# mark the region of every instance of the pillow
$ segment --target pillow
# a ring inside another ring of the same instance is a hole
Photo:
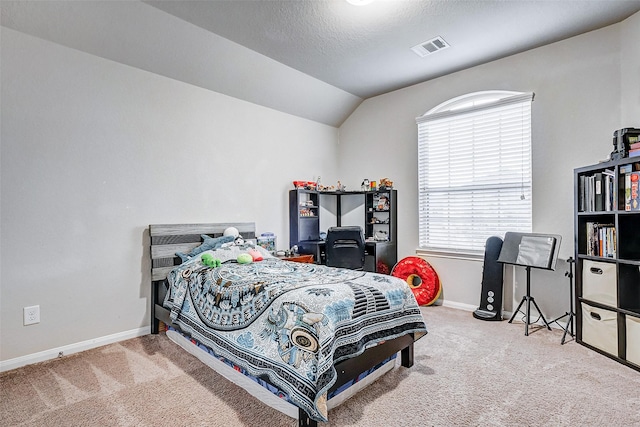
[[[210,250],[219,249],[223,244],[234,241],[234,236],[222,236],[214,238],[204,234],[200,236],[203,238],[203,243],[199,246],[195,248],[188,254],[181,252],[176,252],[176,255],[182,259],[182,263],[201,253]]]

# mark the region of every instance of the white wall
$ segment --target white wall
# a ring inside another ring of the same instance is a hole
[[[631,127],[640,128],[640,56],[638,54],[640,35],[640,13],[636,13],[621,23],[621,89],[623,94],[622,101],[622,122],[624,127]]]
[[[532,113],[533,213],[533,231],[563,235],[560,256],[564,261],[573,254],[573,168],[595,163],[607,157],[611,150],[612,132],[618,128],[640,124],[622,120],[622,104],[629,110],[637,111],[637,102],[620,89],[621,49],[627,57],[640,54],[637,38],[625,40],[621,48],[621,35],[637,34],[638,13],[629,20],[633,30],[619,24],[410,87],[366,100],[340,128],[339,154],[341,175],[347,185],[356,186],[363,178],[376,179],[388,176],[398,190],[398,214],[399,258],[414,254],[418,245],[417,166],[417,127],[414,119],[444,101],[471,92],[494,89],[535,92]],[[430,261],[442,279],[444,300],[459,304],[477,307],[480,300],[482,262],[430,257]],[[564,274],[568,267],[566,262],[559,260],[556,272],[532,271],[532,293],[547,318],[555,318],[569,309],[569,283]],[[505,307],[509,310],[518,303],[525,291],[526,279],[523,269],[517,269],[513,297],[509,289]],[[633,80],[637,92],[637,73],[626,80]]]
[[[14,1],[2,0],[0,4],[0,21],[3,26],[97,56],[111,60],[280,111],[333,126],[339,126],[362,99],[222,37],[167,13],[151,5],[137,1]]]
[[[320,174],[328,181],[337,179],[335,160],[338,137],[337,129],[74,50],[3,27],[1,57],[2,122],[1,135],[1,322],[0,361],[148,326],[150,289],[147,226],[153,223],[255,221],[259,232],[274,231],[280,247],[288,246],[288,192],[294,179],[311,179]],[[31,305],[41,306],[41,324],[22,326],[22,308]]]

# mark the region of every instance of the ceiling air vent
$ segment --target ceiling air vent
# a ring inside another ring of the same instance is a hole
[[[421,57],[427,56],[441,50],[449,47],[449,44],[441,37],[439,36],[427,41],[419,44],[411,48],[415,53]]]

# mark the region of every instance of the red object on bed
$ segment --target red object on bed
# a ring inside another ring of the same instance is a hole
[[[406,281],[410,287],[416,298],[418,305],[425,306],[433,304],[439,297],[442,291],[442,287],[437,274],[431,265],[425,260],[419,257],[411,256],[403,259],[396,264],[391,273],[392,276],[397,277]]]

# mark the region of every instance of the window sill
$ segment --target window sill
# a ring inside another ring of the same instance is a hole
[[[461,260],[482,262],[485,255],[474,253],[451,252],[431,250],[416,248],[416,255],[420,255],[424,256],[442,258]]]

